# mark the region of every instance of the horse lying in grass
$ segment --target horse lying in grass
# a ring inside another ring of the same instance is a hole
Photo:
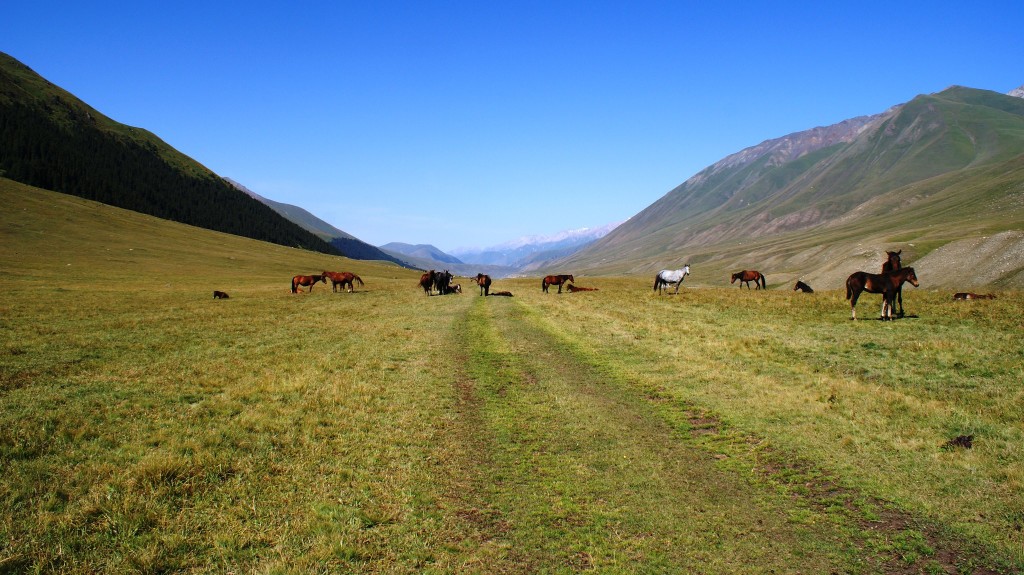
[[[569,284],[566,289],[571,293],[586,291],[598,291],[598,288],[592,288],[577,286]]]

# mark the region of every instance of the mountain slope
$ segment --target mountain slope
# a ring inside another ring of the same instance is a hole
[[[349,234],[322,220],[303,208],[265,198],[250,190],[240,183],[228,178],[224,178],[227,183],[251,197],[268,206],[281,216],[318,236],[326,241],[343,255],[352,259],[389,261],[407,266],[405,262]]]
[[[988,91],[954,87],[937,94],[922,96],[879,115],[853,119],[833,126],[797,133],[743,150],[701,171],[599,241],[561,262],[563,266],[599,273],[650,272],[659,268],[698,263],[692,275],[698,278],[702,268],[710,272],[707,283],[717,283],[729,268],[772,267],[763,271],[785,281],[798,276],[815,278],[828,287],[838,287],[852,270],[877,268],[876,258],[887,247],[915,243],[905,253],[905,261],[915,261],[945,243],[1024,228],[1021,163],[1024,155],[1024,100]],[[1016,270],[1024,266],[1018,259],[994,282],[1015,285]]]
[[[277,214],[267,206],[235,190],[214,173],[171,147],[150,132],[115,122],[43,78],[10,56],[0,53],[0,175],[34,186],[74,195],[143,213],[196,226],[271,242],[329,253],[339,253],[330,244]]]

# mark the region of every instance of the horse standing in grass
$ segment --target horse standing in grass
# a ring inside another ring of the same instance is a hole
[[[901,254],[902,250],[894,252],[892,251],[886,251],[886,260],[882,265],[881,273],[893,272],[901,269]],[[901,318],[904,314],[902,298],[902,286],[899,286],[896,291],[896,298],[898,302],[899,310],[898,314]]]
[[[432,288],[434,284],[434,277],[436,273],[435,270],[431,270],[422,274],[419,283],[420,287],[424,290],[425,294],[429,296],[432,295]]]
[[[447,269],[443,272],[436,272],[434,275],[434,289],[441,295],[445,295],[449,293],[449,287],[453,276]]]
[[[883,294],[882,320],[891,320],[897,291],[906,282],[910,282],[914,287],[919,287],[919,281],[913,268],[909,267],[894,271],[881,274],[872,274],[861,271],[851,274],[846,281],[847,291],[846,297],[851,303],[851,320],[855,320],[855,305],[862,292]]]
[[[349,272],[333,272],[325,271],[321,274],[332,281],[332,290],[336,292],[339,285],[344,289],[348,286],[346,291],[350,293],[354,292],[354,282],[358,282],[361,287],[365,285],[359,276]]]
[[[475,279],[477,284],[480,288],[480,296],[487,296],[491,285],[492,281],[489,275],[478,273]]]
[[[574,283],[574,276],[570,274],[568,275],[549,275],[542,279],[542,291],[547,294],[549,285],[558,285],[558,293],[561,293],[563,284],[570,282]]]
[[[297,275],[292,278],[291,285],[291,289],[292,293],[299,293],[299,286],[309,286],[309,292],[310,294],[315,283],[319,282],[327,284],[324,275]]]
[[[691,272],[688,264],[684,264],[683,269],[673,270],[661,270],[656,276],[654,283],[654,291],[658,291],[659,293],[663,293],[663,289],[668,285],[675,284],[675,293],[677,294],[680,286],[686,276]]]
[[[749,282],[752,281],[755,283],[756,289],[766,289],[766,283],[765,276],[758,271],[754,270],[743,270],[743,271],[732,274],[731,281],[730,283],[734,283],[738,280],[741,282],[739,287],[742,288],[745,283],[749,291]]]

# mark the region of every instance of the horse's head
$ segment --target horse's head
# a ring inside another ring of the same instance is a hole
[[[730,283],[734,283],[737,280],[741,278],[742,274],[741,272],[737,272],[732,274]]]
[[[574,282],[574,276],[571,274],[567,275],[568,281],[575,283]]]
[[[913,268],[903,268],[906,270],[905,281],[909,282],[915,287],[919,287],[919,281]]]
[[[684,267],[682,268],[683,276],[689,275],[690,271],[689,265],[688,264],[684,264]]]
[[[889,271],[895,271],[901,269],[901,250],[895,252],[891,251],[886,251],[887,259],[882,268],[883,273]]]
[[[317,281],[326,284],[326,275],[323,274],[318,276],[314,276],[314,283]]]

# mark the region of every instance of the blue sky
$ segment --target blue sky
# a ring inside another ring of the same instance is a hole
[[[117,121],[147,129],[211,169],[271,199],[301,206],[337,227],[377,246],[386,242],[431,243],[444,250],[496,244],[520,237],[602,225],[632,216],[705,167],[727,155],[775,137],[868,114],[954,84],[1006,92],[1024,83],[1024,3],[1016,2],[443,2],[275,2],[33,2],[6,2],[0,49]]]

